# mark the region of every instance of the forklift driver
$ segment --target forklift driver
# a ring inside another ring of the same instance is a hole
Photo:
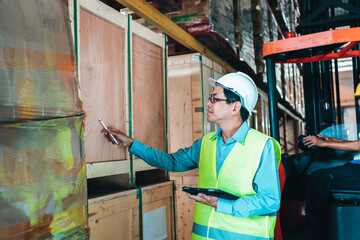
[[[345,189],[350,188],[360,189],[360,160],[359,155],[356,155],[352,161],[341,166],[318,170],[310,175],[306,199],[306,224],[307,230],[302,237],[304,239],[325,239],[326,219],[326,211],[328,207],[329,195],[331,189]],[[308,136],[304,138],[304,142],[309,148],[314,146],[330,148],[347,151],[360,151],[360,140],[354,141],[350,141],[333,138],[323,135],[319,135],[315,136]],[[360,99],[360,83],[356,89],[355,96],[359,102]]]

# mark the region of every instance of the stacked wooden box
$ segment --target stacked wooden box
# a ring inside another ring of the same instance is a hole
[[[85,125],[85,145],[88,168],[88,178],[93,178],[116,175],[124,175],[125,182],[123,184],[125,188],[130,188],[132,173],[135,178],[137,172],[155,169],[138,159],[132,159],[128,153],[126,148],[113,145],[105,139],[101,131],[102,127],[98,121],[99,116],[109,126],[118,128],[137,140],[152,147],[166,151],[165,102],[164,92],[165,84],[165,39],[123,15],[99,1],[94,0],[90,1],[80,1],[79,14],[79,66],[82,97],[86,114]]]
[[[95,198],[89,200],[89,224],[91,232],[91,239],[97,240],[108,239],[165,239],[169,240],[174,238],[173,186],[173,182],[166,182],[146,187],[130,190]]]
[[[68,23],[69,19],[67,4],[59,0],[47,1],[0,1],[0,8],[0,154],[0,239],[75,239],[84,239],[88,237],[87,218],[86,169],[83,144],[83,118],[82,105],[79,95],[79,85],[75,73],[75,52]]]

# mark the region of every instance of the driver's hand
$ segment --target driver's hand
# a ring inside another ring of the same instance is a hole
[[[320,138],[316,136],[310,136],[312,135],[304,137],[304,144],[309,148],[314,147],[312,146],[316,146],[323,147],[325,143],[325,141],[320,139]]]

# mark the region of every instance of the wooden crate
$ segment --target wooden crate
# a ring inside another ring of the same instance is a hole
[[[168,102],[169,136],[169,152],[174,152],[181,148],[188,147],[192,145],[194,141],[200,138],[206,133],[217,130],[215,125],[206,121],[206,104],[213,88],[208,82],[208,78],[220,78],[224,73],[223,67],[207,58],[197,53],[191,54],[172,56],[168,58]],[[197,186],[198,170],[196,169],[191,171],[182,173],[170,173],[170,179],[175,180],[176,188],[176,205],[177,239],[190,239],[191,235],[195,202],[189,199],[186,194],[182,191],[182,186]]]
[[[155,168],[138,159],[132,159],[128,153],[126,148],[115,146],[108,142],[101,133],[102,127],[97,120],[100,116],[106,125],[118,128],[134,138],[148,145],[166,151],[165,106],[164,88],[165,84],[165,38],[144,27],[98,0],[80,0],[74,8],[74,1],[69,1],[69,7],[73,21],[73,29],[77,26],[78,32],[78,56],[81,95],[86,113],[85,128],[85,148],[88,167],[87,176],[91,178],[130,173],[133,165],[133,172],[149,170]],[[74,19],[79,19],[75,23]]]
[[[92,240],[113,239],[141,239],[141,234],[145,237],[154,236],[143,226],[149,226],[149,216],[154,228],[158,228],[157,223],[161,223],[162,228],[166,225],[166,237],[162,239],[174,239],[174,232],[173,191],[173,184],[171,181],[145,187],[140,189],[135,189],[95,198],[89,200],[89,219],[90,235]],[[161,222],[155,222],[159,220],[156,214],[156,210],[164,210],[162,216]]]

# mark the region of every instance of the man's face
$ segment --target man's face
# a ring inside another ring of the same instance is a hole
[[[231,117],[232,110],[233,108],[232,104],[227,104],[225,100],[226,100],[222,87],[216,86],[213,91],[211,95],[212,97],[216,98],[214,104],[213,102],[212,104],[208,99],[207,105],[208,109],[207,110],[207,121],[218,124]]]

